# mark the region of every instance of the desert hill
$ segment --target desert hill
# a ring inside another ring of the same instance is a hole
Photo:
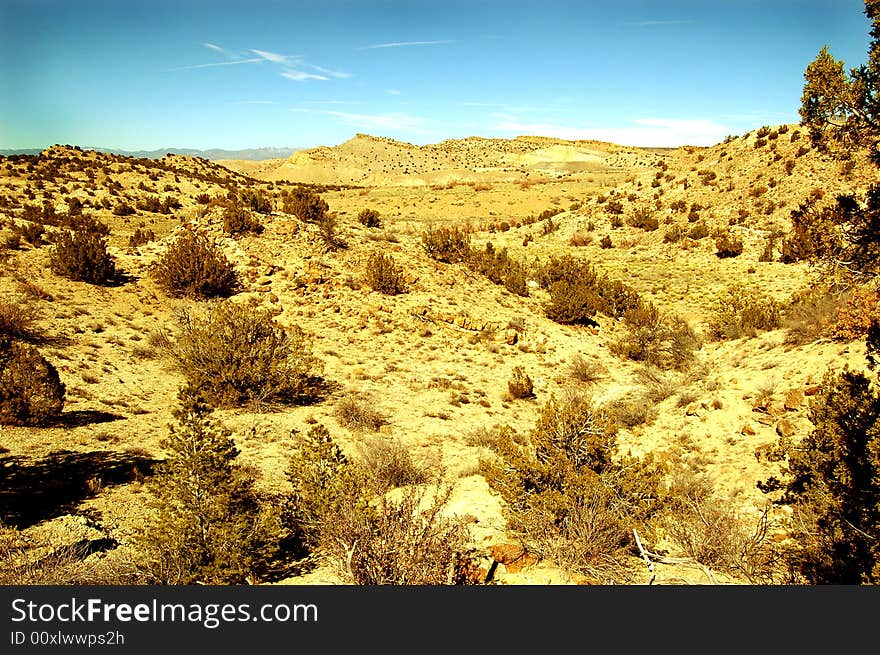
[[[518,137],[514,139],[495,139],[475,137],[447,140],[440,143],[422,146],[365,134],[359,134],[334,148],[324,146],[294,153],[287,160],[276,159],[258,164],[227,161],[221,162],[231,168],[246,171],[260,179],[276,181],[281,180],[328,184],[365,185],[421,185],[444,184],[454,181],[490,183],[500,181],[516,181],[531,173],[547,173],[555,176],[588,171],[599,173],[609,170],[644,165],[653,160],[650,151],[594,141],[570,141],[541,137]]]
[[[865,346],[858,339],[791,336],[814,327],[793,322],[720,340],[710,330],[726,289],[734,282],[762,291],[783,305],[814,282],[807,264],[780,262],[780,244],[790,229],[790,212],[812,193],[829,197],[865,188],[872,171],[864,165],[843,166],[815,151],[798,125],[780,125],[753,131],[708,148],[652,150],[533,137],[452,140],[421,147],[370,135],[264,162],[216,162],[176,155],[153,161],[56,146],[38,155],[0,158],[0,297],[7,306],[25,307],[34,314],[40,350],[56,366],[68,391],[64,411],[54,424],[42,427],[1,427],[0,515],[30,542],[16,567],[76,542],[113,544],[76,565],[123,571],[149,500],[143,479],[166,453],[161,446],[183,377],[164,354],[179,332],[181,311],[205,303],[169,297],[150,275],[151,267],[188,225],[218,243],[244,284],[232,301],[268,309],[282,325],[298,325],[308,335],[332,390],[317,403],[262,411],[244,407],[216,412],[234,433],[241,461],[266,494],[286,491],[285,469],[296,450],[296,436],[321,423],[354,459],[376,443],[401,445],[421,467],[444,474],[455,486],[447,512],[467,519],[473,544],[489,560],[518,540],[507,528],[504,504],[480,473],[480,460],[491,456],[492,430],[505,425],[527,435],[549,397],[582,392],[617,412],[619,450],[707,474],[725,505],[753,524],[768,500],[755,486],[785,465],[766,456],[780,436],[808,433],[807,403],[828,368],[863,367]],[[567,254],[592,263],[598,272],[627,285],[665,314],[685,318],[701,341],[686,369],[660,368],[619,355],[614,345],[629,334],[622,319],[597,313],[593,325],[559,323],[546,315],[550,292],[534,279],[538,264]],[[51,271],[52,244],[70,213],[86,212],[109,226],[108,247],[125,279],[107,287],[72,281]],[[530,271],[526,294],[514,293],[461,263],[437,262],[422,247],[426,231],[440,227],[461,229],[475,251],[502,250]],[[495,567],[499,584],[646,581],[648,573],[635,553],[627,575],[570,569],[544,558],[528,566]],[[696,562],[668,535],[657,535],[656,546],[671,557],[658,571],[659,582],[750,582],[733,568]],[[319,226],[285,210],[285,194],[306,188],[321,195],[336,219],[334,244],[327,241]],[[228,197],[261,194],[271,206],[250,210],[264,231],[233,235],[223,228]],[[389,254],[404,272],[405,293],[385,295],[367,283],[374,254]],[[346,425],[336,408],[351,400],[367,404],[386,418],[376,432]],[[508,384],[516,366],[533,381],[533,397],[513,398]],[[331,566],[283,582],[339,582]],[[381,227],[367,227],[357,217],[365,208],[378,211]],[[741,244],[741,253],[719,257],[720,239]]]

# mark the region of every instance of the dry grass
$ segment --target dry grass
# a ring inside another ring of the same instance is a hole
[[[426,468],[415,463],[409,451],[399,439],[377,436],[366,439],[358,444],[357,455],[357,463],[367,474],[371,481],[378,489],[385,490],[410,485],[423,484],[429,481],[430,475]]]
[[[608,369],[595,359],[589,360],[580,355],[576,355],[569,365],[568,372],[570,377],[580,382],[587,384],[591,384],[597,382],[605,377],[608,373]]]
[[[376,432],[389,422],[386,416],[375,408],[375,401],[371,398],[362,394],[350,393],[335,403],[333,413],[338,423],[342,426],[352,430],[366,432]]]
[[[4,337],[29,341],[37,341],[43,336],[36,325],[40,315],[32,305],[8,301],[0,298],[0,338]]]

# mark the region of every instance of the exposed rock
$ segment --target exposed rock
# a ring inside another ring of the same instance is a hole
[[[799,389],[791,389],[786,395],[784,402],[784,408],[787,410],[792,411],[800,407],[804,400],[804,392]]]
[[[793,436],[797,431],[795,426],[792,422],[787,419],[780,419],[776,425],[776,431],[779,436],[787,438]]]
[[[528,553],[521,545],[508,543],[491,545],[488,549],[490,554],[499,565],[499,569],[503,564],[506,572],[515,573],[538,562],[538,557],[532,553]]]

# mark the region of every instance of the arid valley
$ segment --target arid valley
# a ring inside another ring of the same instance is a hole
[[[750,538],[774,545],[787,539],[778,521],[787,511],[757,485],[783,472],[778,442],[809,433],[808,406],[828,370],[865,367],[865,344],[836,317],[858,312],[859,297],[845,296],[833,310],[808,297],[817,275],[806,262],[781,262],[792,210],[811,194],[829,199],[865,187],[870,167],[844,165],[816,151],[799,125],[777,125],[727,139],[715,146],[650,149],[533,137],[453,140],[425,147],[361,134],[338,146],[303,151],[281,160],[215,162],[172,154],[157,160],[128,158],[57,145],[36,156],[11,156],[0,161],[3,311],[29,317],[25,335],[56,368],[67,393],[64,408],[46,425],[2,428],[4,478],[0,503],[14,542],[6,542],[5,574],[35,583],[132,575],[133,537],[151,510],[146,477],[168,453],[162,448],[186,374],[172,354],[185,316],[219,301],[172,296],[149,273],[171,243],[189,231],[205,237],[229,260],[241,284],[226,302],[263,311],[279,326],[299,326],[321,368],[322,391],[306,403],[245,403],[216,410],[213,416],[233,433],[239,465],[266,497],[289,494],[288,467],[304,433],[321,424],[349,457],[377,467],[408,467],[422,486],[450,489],[441,514],[464,525],[477,581],[497,584],[644,583],[755,583],[779,578],[745,546]],[[611,415],[620,456],[649,457],[694,494],[677,515],[685,530],[657,522],[645,547],[655,557],[650,571],[641,552],[631,546],[611,565],[601,556],[579,561],[547,539],[509,530],[505,501],[482,474],[503,429],[530,434],[549,400],[585,398]],[[552,294],[541,280],[541,267],[552,261],[586,262],[604,279],[620,282],[660,313],[658,326],[685,325],[694,342],[686,346],[661,343],[633,351],[621,346],[634,335],[623,314],[551,319]],[[110,227],[105,241],[118,273],[111,284],[74,281],[52,271],[52,244],[69,214],[87,214]],[[474,253],[503,252],[524,271],[521,288],[481,272],[463,258],[444,261],[426,246],[427,236],[446,230],[463,238]],[[279,584],[332,584],[346,581],[332,562],[316,558],[271,578]],[[332,227],[296,215],[284,198],[297,189],[325,200]],[[761,330],[748,325],[730,307],[740,300],[773,306],[774,322]],[[390,257],[398,268],[393,289],[383,288],[371,274],[378,254]],[[261,228],[232,233],[224,218],[233,206]],[[45,558],[78,546],[81,554],[52,565]]]

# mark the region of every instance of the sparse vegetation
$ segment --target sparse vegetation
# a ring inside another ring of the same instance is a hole
[[[467,533],[461,521],[447,518],[441,513],[448,502],[451,489],[437,486],[434,494],[417,486],[409,486],[398,499],[392,500],[386,492],[387,486],[373,478],[369,472],[380,472],[380,479],[389,480],[386,467],[359,466],[346,457],[323,426],[316,424],[302,440],[298,455],[292,459],[288,474],[293,487],[286,522],[292,532],[307,548],[327,554],[345,579],[356,584],[385,584],[408,585],[465,583],[468,559]]]
[[[387,424],[387,418],[375,408],[374,404],[370,399],[361,397],[355,394],[349,394],[337,401],[334,407],[334,416],[341,426],[354,430],[360,431],[377,432],[382,426]]]
[[[279,513],[260,503],[252,482],[234,462],[239,453],[231,433],[211,417],[211,410],[200,398],[185,390],[179,396],[180,405],[174,412],[176,423],[161,445],[170,453],[148,485],[153,497],[154,514],[137,536],[143,560],[141,566],[147,581],[163,584],[225,584],[244,583],[261,572],[274,554],[280,533]]]
[[[292,403],[312,400],[316,394],[321,365],[311,353],[309,339],[297,325],[283,326],[274,321],[269,313],[223,300],[202,311],[185,309],[180,314],[178,334],[171,353],[190,386],[214,406],[231,407],[251,403]]]
[[[709,330],[712,336],[719,339],[735,339],[755,336],[759,330],[771,330],[779,328],[781,324],[781,305],[756,289],[736,284],[728,287],[715,301],[709,323]]]
[[[57,274],[75,281],[82,281],[98,285],[107,284],[113,281],[117,275],[115,259],[108,253],[104,236],[88,229],[80,229],[72,232],[64,230],[56,237],[55,246],[50,262],[51,270]]]
[[[398,295],[406,292],[406,283],[403,271],[395,262],[391,255],[385,255],[380,252],[372,253],[366,263],[364,275],[365,282],[374,290],[387,295]]]
[[[380,228],[382,224],[379,212],[373,209],[363,209],[358,215],[358,221],[367,228]]]
[[[42,425],[60,415],[64,405],[66,389],[55,367],[42,356],[35,346],[11,340],[0,336],[0,424],[34,426]]]
[[[470,235],[459,227],[430,227],[421,234],[422,246],[425,251],[431,258],[441,262],[454,263],[466,260],[470,253]]]
[[[531,379],[521,367],[514,367],[508,385],[508,391],[512,398],[519,399],[534,398],[533,383]]]
[[[224,298],[233,295],[239,288],[238,277],[233,267],[217,245],[202,234],[187,228],[169,246],[153,267],[151,272],[155,281],[172,297],[189,297],[197,299]]]
[[[660,470],[650,461],[618,456],[614,418],[607,412],[594,406],[587,397],[575,395],[559,400],[553,396],[548,400],[527,440],[521,443],[511,429],[504,430],[493,445],[494,456],[481,461],[481,471],[491,487],[501,494],[508,506],[508,525],[522,540],[527,550],[562,563],[575,571],[607,574],[609,569],[623,576],[612,565],[623,557],[632,537],[632,527],[641,527],[661,506],[663,493],[660,483]]]

